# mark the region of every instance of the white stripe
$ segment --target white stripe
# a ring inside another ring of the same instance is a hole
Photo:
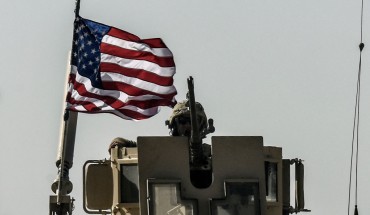
[[[127,59],[107,54],[103,53],[101,53],[101,62],[107,63],[111,63],[116,64],[122,67],[128,68],[145,70],[146,71],[151,72],[160,76],[168,77],[172,77],[175,73],[175,67],[161,67],[158,65],[154,63],[142,60]]]
[[[108,35],[106,35],[102,38],[102,42],[105,43],[113,45],[126,49],[138,51],[142,51],[149,52],[157,56],[162,57],[171,57],[173,56],[171,51],[167,48],[152,48],[148,45],[144,43],[139,43],[125,40]]]
[[[100,72],[102,81],[110,82],[114,82],[125,83],[132,86],[145,90],[149,91],[163,95],[170,94],[176,92],[176,90],[174,86],[162,86],[149,82],[136,78],[125,76],[121,74],[117,73],[104,72]]]

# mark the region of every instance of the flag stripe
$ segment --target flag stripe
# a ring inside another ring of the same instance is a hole
[[[157,38],[153,38],[149,39],[145,39],[140,41],[146,44],[152,48],[154,49],[159,48],[157,49],[162,48],[167,48],[167,47],[163,42],[161,39]],[[172,55],[171,51],[168,49],[167,49],[171,54]]]
[[[128,88],[130,89],[130,88],[136,89],[143,92],[148,91],[148,93],[145,94],[154,94],[159,96],[172,95],[176,90],[173,86],[160,86],[160,85],[157,85],[150,82],[144,81],[140,79],[129,77],[116,73],[101,72],[101,78],[103,82],[103,87],[104,87],[104,83],[109,83],[110,85],[115,85],[117,88],[114,89],[118,89],[121,90],[121,91],[126,92],[126,90],[119,87],[119,84],[127,85]],[[128,93],[129,95],[138,95],[136,93]],[[127,92],[131,91],[131,90],[127,90]],[[105,89],[109,89],[109,88],[105,88]],[[132,91],[136,91],[136,90],[132,90]],[[150,91],[151,93],[149,93]]]
[[[100,71],[103,72],[118,73],[124,75],[124,76],[135,77],[145,81],[151,82],[158,85],[165,86],[169,86],[173,85],[173,79],[170,77],[165,77],[159,76],[153,73],[148,72],[144,70],[135,69],[120,67],[119,65],[110,63],[102,63],[100,66]]]
[[[116,64],[122,67],[128,68],[145,70],[146,71],[151,72],[160,76],[169,77],[173,76],[175,73],[175,67],[161,67],[156,64],[150,62],[139,60],[127,59],[114,56],[102,53],[101,56],[101,63],[111,63]]]
[[[156,56],[161,57],[173,57],[172,53],[169,49],[165,47],[161,47],[157,46],[156,48],[151,47],[147,44],[138,42],[135,42],[119,38],[109,35],[105,35],[102,40],[102,43],[109,44],[126,49],[147,52],[151,53]]]
[[[159,57],[150,52],[133,50],[134,49],[128,49],[124,47],[118,47],[114,45],[106,43],[102,43],[101,46],[101,52],[104,53],[114,56],[120,57],[122,58],[131,59],[142,60],[157,64],[158,66],[165,67],[174,67],[175,65],[172,57]]]
[[[112,27],[108,32],[107,34],[114,37],[119,38],[123,40],[135,42],[139,43],[140,41],[141,43],[141,39],[137,36],[131,33],[124,31],[123,30]]]
[[[167,48],[167,47],[163,41],[159,38],[155,38],[145,39],[142,40],[138,37],[137,36],[122,30],[115,28],[112,27],[107,34],[108,35],[124,40],[133,42],[137,43],[141,43],[145,45],[145,46],[149,46],[152,48]]]

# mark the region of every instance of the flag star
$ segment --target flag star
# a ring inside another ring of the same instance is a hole
[[[92,54],[95,54],[96,52],[95,48],[94,50],[93,48],[91,51]]]
[[[86,69],[86,65],[83,64],[82,67],[84,69]]]
[[[93,65],[93,62],[90,60],[88,63],[90,66]]]
[[[85,31],[84,36],[87,37],[88,35],[87,31],[86,33]]]
[[[83,55],[85,58],[89,55],[85,52]]]
[[[80,48],[81,46],[81,49],[83,49],[85,48],[85,44],[83,44],[85,43],[81,44]]]
[[[99,57],[97,57],[95,58],[96,62],[99,62],[100,58],[99,60]]]
[[[81,34],[79,38],[82,40],[84,39],[84,36],[82,35]]]
[[[76,45],[78,45],[78,40],[75,40],[74,43]]]
[[[91,46],[92,45],[92,41],[90,39],[87,43],[87,45]]]
[[[75,51],[73,54],[74,57],[77,57],[77,53]]]

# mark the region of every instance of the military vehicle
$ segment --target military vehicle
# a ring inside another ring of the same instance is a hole
[[[110,146],[110,159],[86,161],[83,168],[83,207],[87,214],[142,215],[283,215],[305,211],[309,211],[304,207],[304,166],[301,159],[282,159],[282,147],[263,146],[263,138],[259,136],[212,136],[210,145],[203,143],[204,137],[215,130],[212,119],[207,120],[203,107],[195,101],[193,80],[190,76],[188,80],[189,93],[187,101],[178,104],[174,109],[173,114],[165,124],[171,129],[171,136],[156,137],[137,137],[137,143],[120,138],[115,139]],[[54,182],[54,191],[58,194],[50,197],[50,214],[72,214],[73,200],[68,194],[72,188],[65,173]],[[61,173],[67,172],[71,165],[67,161],[66,165],[59,164]],[[294,188],[291,184],[291,165],[295,165]],[[291,207],[291,189],[295,189],[295,205]],[[64,154],[66,161],[71,159],[67,148],[58,154]],[[59,185],[62,189],[56,189]]]

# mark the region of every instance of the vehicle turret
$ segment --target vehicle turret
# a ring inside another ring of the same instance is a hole
[[[189,77],[188,81],[189,87],[188,100],[178,103],[166,124],[171,130],[171,136],[139,136],[135,142],[120,138],[116,138],[110,146],[110,159],[87,161],[84,166],[84,209],[89,214],[140,215],[239,215],[249,214],[254,215],[283,215],[305,211],[303,182],[304,174],[302,159],[283,159],[282,154],[282,148],[264,145],[262,136],[212,136],[209,144],[203,143],[204,136],[214,130],[213,122],[209,121],[201,104],[195,101],[193,79]],[[294,163],[295,167],[296,203],[291,207],[291,167]],[[190,120],[191,131],[178,127],[190,122],[182,120]]]

